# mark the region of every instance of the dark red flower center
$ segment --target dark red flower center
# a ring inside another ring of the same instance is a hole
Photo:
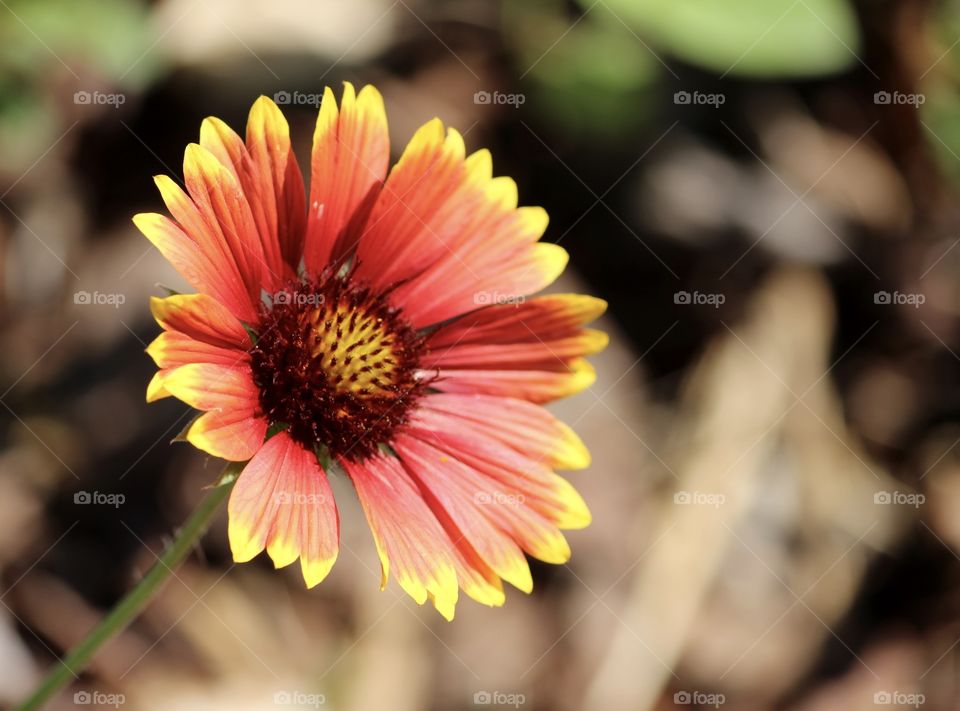
[[[326,447],[331,456],[359,460],[375,453],[379,444],[388,442],[395,430],[406,421],[410,408],[428,384],[417,375],[418,362],[424,349],[423,338],[391,307],[385,294],[373,294],[367,287],[342,276],[325,275],[316,280],[294,281],[272,296],[272,305],[264,305],[261,326],[251,353],[254,378],[260,390],[260,405],[271,424],[286,425],[292,437],[309,449]]]

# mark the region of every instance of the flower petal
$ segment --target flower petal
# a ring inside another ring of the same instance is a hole
[[[434,119],[418,131],[391,172],[373,210],[358,249],[357,274],[378,288],[397,287],[391,301],[404,308],[406,316],[418,328],[438,323],[499,299],[513,299],[535,293],[553,281],[562,271],[567,261],[566,251],[556,245],[537,244],[548,223],[547,214],[539,207],[517,207],[517,185],[509,178],[493,177],[489,151],[482,150],[466,157],[462,136],[452,129],[444,136],[442,124]]]
[[[267,212],[269,234],[279,245],[282,256],[295,272],[302,257],[306,225],[306,205],[303,179],[294,153],[291,146],[288,123],[276,103],[262,95],[255,103],[250,112],[247,125],[246,143],[252,157],[255,170],[254,176],[260,185],[260,194]]]
[[[194,408],[208,412],[195,421],[188,431],[187,440],[198,448],[215,456],[234,461],[249,459],[262,443],[268,423],[260,416],[258,388],[253,381],[249,364],[229,366],[206,363],[193,363],[169,370],[162,381],[162,387],[170,394]]]
[[[464,532],[466,537],[495,572],[512,584],[517,585],[512,578],[518,571],[514,568],[522,563],[522,573],[529,577],[529,569],[523,556],[513,553],[518,545],[531,555],[545,562],[559,564],[569,560],[570,548],[559,529],[533,508],[522,494],[512,491],[497,479],[486,475],[467,463],[462,453],[447,451],[427,441],[417,432],[397,436],[393,446],[419,481],[437,497]],[[499,566],[504,564],[510,568],[505,575]]]
[[[193,363],[209,363],[229,366],[238,365],[249,361],[247,350],[251,344],[250,337],[242,325],[227,309],[214,299],[204,294],[190,294],[151,299],[151,309],[156,319],[166,330],[147,348],[147,352],[161,369],[154,376],[147,388],[147,403],[172,395],[163,385],[176,368]]]
[[[442,369],[434,386],[444,392],[468,394],[477,393],[524,399],[537,403],[543,403],[578,393],[595,382],[596,374],[592,365],[584,359],[573,359],[566,365],[554,363],[551,369],[526,369],[506,370],[484,369]],[[436,375],[434,371],[423,371],[424,378]]]
[[[590,465],[590,454],[577,434],[543,407],[523,400],[479,394],[457,394],[435,393],[427,396],[420,402],[420,408],[432,411],[470,432],[489,437],[531,458],[542,458],[552,469],[584,469]]]
[[[186,434],[186,440],[199,449],[213,456],[230,461],[247,461],[262,447],[268,424],[264,418],[250,414],[250,410],[215,410],[204,413],[192,423]]]
[[[215,244],[235,267],[256,304],[259,300],[261,287],[265,284],[282,278],[266,257],[247,198],[234,174],[220,162],[212,152],[198,144],[188,144],[184,157],[184,180],[196,211],[212,233]],[[174,212],[174,206],[168,202],[168,207],[183,226],[183,222]]]
[[[431,351],[423,361],[423,366],[477,368],[555,366],[558,362],[567,363],[572,359],[601,351],[608,343],[607,334],[596,330],[580,328],[583,324],[599,316],[607,305],[602,300],[580,295],[556,294],[532,299],[515,305],[505,304],[487,307],[464,316],[434,332],[427,341]]]
[[[488,501],[493,502],[494,484],[457,460],[413,437],[402,435],[395,438],[392,445],[412,475],[422,488],[430,492],[436,503],[435,511],[441,508],[451,519],[480,557],[497,575],[525,592],[529,592],[533,585],[528,564],[509,527],[504,526],[503,516],[496,505],[484,506]]]
[[[420,493],[452,542],[455,571],[460,588],[470,597],[479,603],[491,606],[502,606],[505,601],[505,595],[501,579],[480,556],[451,517],[429,490],[421,488]]]
[[[146,351],[160,368],[148,385],[147,402],[152,402],[172,395],[163,384],[173,376],[176,370],[183,366],[196,363],[205,363],[226,366],[235,366],[249,362],[249,356],[246,352],[231,348],[224,348],[196,340],[182,333],[174,331],[165,331],[152,342]]]
[[[500,465],[484,459],[491,451],[484,452],[476,442],[467,448],[452,447],[450,438],[440,439],[427,432],[413,432],[397,437],[396,450],[412,466],[415,459],[417,475],[435,477],[433,490],[471,492],[470,507],[474,516],[481,515],[491,522],[532,556],[548,563],[566,563],[570,558],[570,547],[557,526],[537,509],[539,495],[533,495],[517,486],[517,472],[511,472]],[[469,533],[466,537],[476,546]],[[456,512],[451,510],[451,516],[456,516]],[[495,566],[487,561],[495,571]],[[510,583],[510,578],[503,576]]]
[[[542,290],[554,282],[564,270],[569,260],[568,253],[556,244],[538,242],[509,251],[500,251],[494,246],[485,254],[472,257],[458,252],[440,260],[418,278],[400,286],[393,296],[393,302],[402,306],[410,322],[418,328],[441,322],[492,303],[512,303]]]
[[[339,517],[329,482],[314,453],[306,451],[284,431],[270,438],[254,456],[241,474],[231,495],[228,507],[229,522],[228,535],[235,562],[247,562],[265,549],[277,568],[284,567],[300,558],[302,571],[307,587],[313,587],[325,578],[337,558],[339,541]]]
[[[419,604],[423,604],[429,597],[445,619],[452,619],[458,595],[458,584],[450,540],[407,473],[396,459],[383,455],[377,455],[362,463],[343,460],[342,465],[351,478],[372,531],[382,566],[382,588],[385,588],[391,566],[398,584]]]
[[[461,461],[496,482],[499,491],[505,495],[508,502],[519,502],[531,508],[557,527],[563,529],[583,528],[591,522],[591,515],[582,498],[567,481],[553,472],[548,462],[546,453],[527,454],[519,452],[495,438],[478,431],[463,420],[421,406],[412,416],[408,431]]]
[[[200,146],[214,156],[225,169],[229,171],[235,181],[243,190],[253,219],[256,226],[268,277],[272,274],[282,275],[284,272],[279,252],[279,245],[275,233],[270,233],[267,201],[263,198],[260,185],[255,182],[257,178],[252,175],[254,169],[250,155],[241,138],[227,125],[217,117],[208,117],[202,122],[200,136]],[[274,287],[278,280],[274,279],[267,286]]]
[[[169,375],[170,371],[166,371],[160,370],[155,373],[148,384],[146,395],[146,402],[151,403],[164,398],[173,396],[164,387],[163,382]]]
[[[433,119],[418,130],[391,171],[372,209],[368,222],[357,247],[356,275],[378,290],[413,276],[449,252],[456,237],[475,212],[455,197],[469,191],[471,178],[464,166],[464,144],[461,135],[452,129],[445,134],[440,119]]]
[[[381,94],[372,86],[366,86],[356,95],[353,85],[346,82],[339,110],[332,89],[325,90],[314,134],[311,164],[311,183],[304,259],[308,271],[317,274],[332,262],[337,263],[353,248],[386,175],[389,161],[389,140],[386,115]]]
[[[201,363],[193,363],[176,369],[167,383],[167,387],[174,396],[200,411],[253,408],[258,399],[258,389],[253,380],[251,368],[248,363],[229,366]]]
[[[164,377],[157,379],[161,381],[169,377],[175,368],[194,363],[207,363],[228,366],[237,365],[250,358],[247,354],[236,349],[214,346],[181,333],[173,331],[164,331],[148,347],[146,351],[160,368]],[[147,400],[148,402],[171,394],[164,389],[164,394]]]
[[[295,273],[301,257],[306,217],[303,180],[290,143],[288,124],[280,111],[270,99],[262,96],[254,103],[248,118],[246,143],[225,123],[214,117],[206,118],[201,127],[200,145],[209,150],[231,173],[241,186],[249,204],[257,229],[269,273],[288,277]]]
[[[206,343],[224,348],[235,348],[245,352],[252,345],[249,335],[241,323],[218,301],[204,294],[179,294],[163,298],[151,297],[150,305],[152,313],[159,324],[167,330],[174,330]]]
[[[155,213],[142,213],[134,216],[133,221],[137,227],[188,282],[200,291],[211,296],[226,307],[233,316],[249,323],[254,323],[258,317],[256,304],[252,300],[247,288],[229,262],[217,251],[211,250],[209,241],[204,241],[203,246],[174,222],[165,216]]]

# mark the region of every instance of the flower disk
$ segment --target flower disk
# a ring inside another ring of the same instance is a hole
[[[250,355],[262,409],[271,422],[289,425],[290,436],[309,450],[326,446],[331,456],[359,461],[375,453],[407,419],[410,408],[426,388],[426,382],[417,377],[418,360],[425,349],[422,338],[388,303],[386,294],[375,294],[368,288],[345,277],[325,275],[316,281],[294,281],[272,296],[272,306],[263,306],[262,326]]]

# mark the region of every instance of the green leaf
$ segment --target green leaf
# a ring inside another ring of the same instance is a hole
[[[504,35],[513,52],[518,72],[522,74],[521,88],[527,93],[531,110],[544,114],[571,134],[616,141],[620,135],[634,133],[647,117],[644,99],[661,76],[662,65],[656,56],[636,38],[632,31],[609,12],[596,11],[578,19],[570,16],[564,3],[553,0],[529,0],[523,3],[504,3]],[[638,106],[638,111],[623,112],[623,105]]]
[[[924,134],[930,149],[947,177],[956,184],[960,184],[960,100],[954,85],[945,82],[927,89],[925,95],[927,100],[921,108]]]
[[[656,48],[669,53],[684,61],[717,73],[759,77],[806,77],[834,73],[856,64],[860,45],[860,37],[855,15],[847,0],[604,0],[588,14],[612,12]],[[589,9],[592,5],[592,0],[580,0]]]
[[[5,9],[6,18],[0,24],[0,66],[28,73],[49,73],[49,67],[62,68],[61,62],[80,74],[100,75],[109,80],[121,80],[125,86],[138,86],[153,74],[159,59],[159,52],[143,52],[152,45],[154,32],[148,20],[146,5],[126,0],[8,0]]]

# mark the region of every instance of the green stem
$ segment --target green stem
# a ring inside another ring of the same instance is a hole
[[[101,646],[120,632],[140,613],[187,556],[209,525],[214,515],[226,499],[242,466],[233,462],[227,465],[218,481],[210,490],[180,530],[172,542],[139,582],[85,638],[78,644],[51,670],[32,694],[13,711],[35,711],[81,672]]]

